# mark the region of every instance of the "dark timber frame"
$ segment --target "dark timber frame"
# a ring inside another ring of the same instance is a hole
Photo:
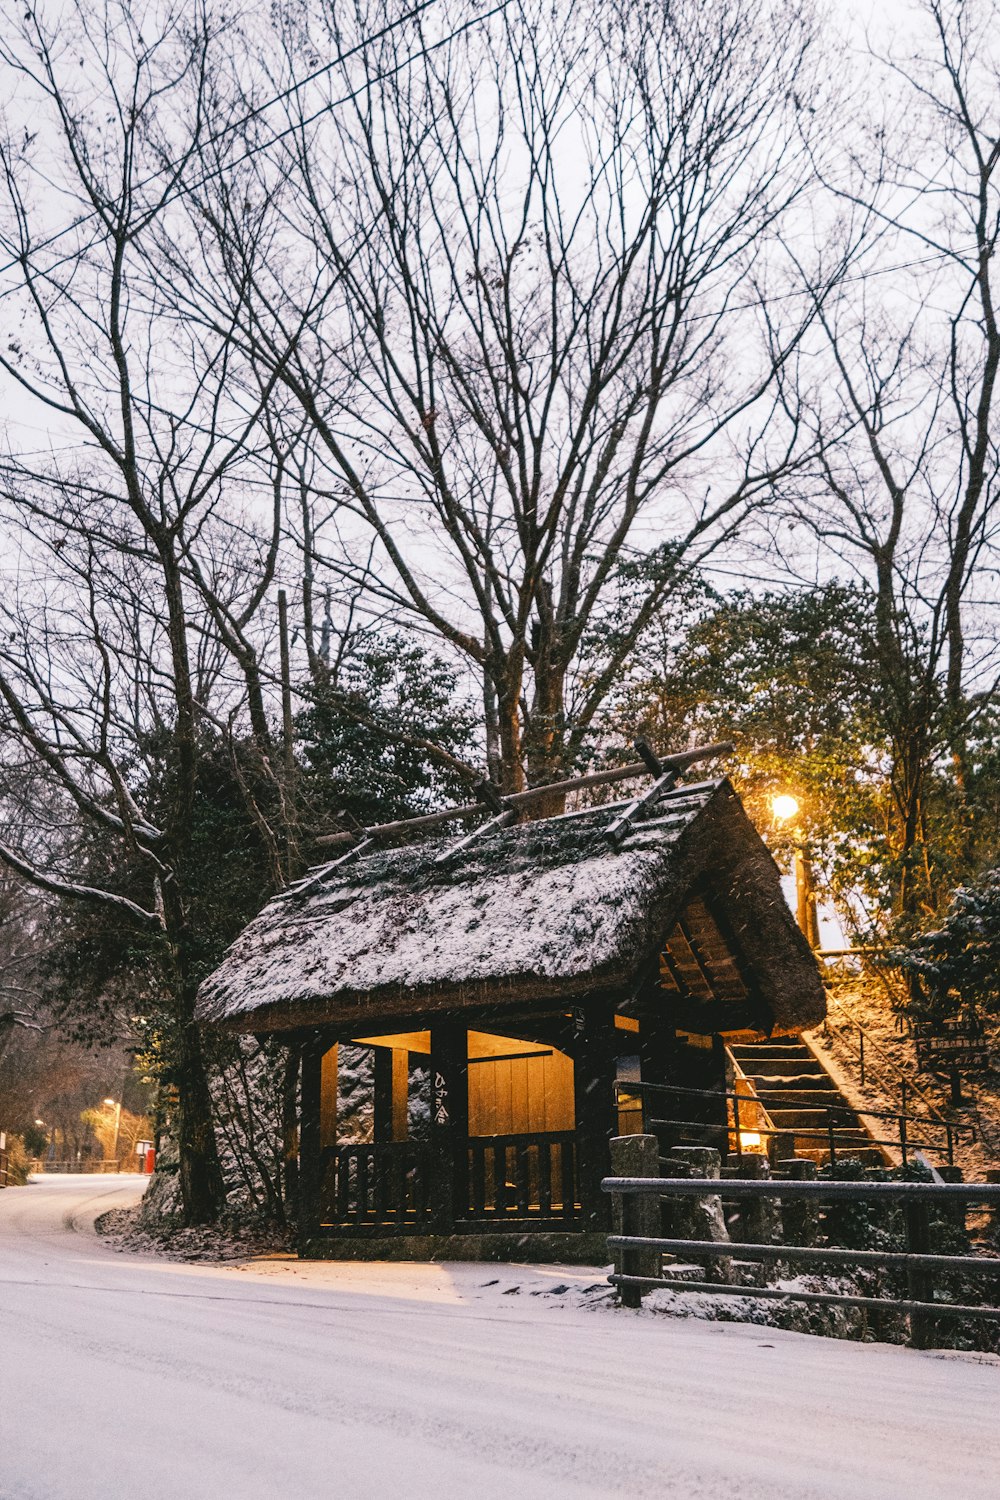
[[[619,1132],[615,1088],[618,1056],[636,1052],[636,1033],[616,1028],[613,1001],[601,1000],[555,1015],[469,1016],[435,1018],[430,1028],[431,1119],[428,1140],[396,1140],[392,1058],[387,1049],[374,1048],[374,1140],[364,1144],[324,1143],[322,1135],[323,1059],[335,1045],[349,1040],[342,1030],[319,1029],[302,1036],[300,1251],[307,1256],[365,1252],[386,1239],[434,1240],[439,1252],[451,1240],[468,1257],[491,1254],[491,1242],[514,1237],[529,1256],[533,1239],[540,1254],[556,1249],[568,1260],[571,1235],[585,1258],[609,1229],[609,1206],[600,1184],[610,1169],[610,1139]],[[469,1066],[494,1058],[468,1058],[466,1035],[481,1028],[546,1046],[540,1053],[499,1054],[495,1061],[563,1052],[573,1061],[574,1129],[476,1137],[469,1134]],[[379,1035],[378,1023],[365,1017],[365,1035]],[[399,1032],[401,1022],[394,1016],[385,1031]]]

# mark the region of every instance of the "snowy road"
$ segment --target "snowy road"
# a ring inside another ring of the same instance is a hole
[[[973,1500],[1000,1495],[1000,1365],[881,1346],[858,1346],[756,1328],[710,1324],[588,1305],[596,1274],[559,1268],[301,1265],[280,1259],[229,1267],[167,1263],[115,1253],[92,1234],[94,1215],[137,1198],[139,1179],[49,1179],[0,1194],[0,1497],[4,1500],[436,1500],[555,1500],[600,1496],[822,1500]]]

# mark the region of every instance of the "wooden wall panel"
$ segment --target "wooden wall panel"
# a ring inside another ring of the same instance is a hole
[[[473,1136],[537,1133],[574,1129],[573,1063],[567,1055],[537,1047],[540,1055],[471,1063],[469,1070],[469,1133]],[[507,1038],[492,1038],[499,1044],[492,1049],[498,1053],[527,1051],[526,1045]],[[485,1048],[477,1048],[475,1055],[486,1056]]]

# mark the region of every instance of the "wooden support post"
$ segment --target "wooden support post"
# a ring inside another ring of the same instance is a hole
[[[929,1207],[926,1202],[914,1201],[906,1204],[905,1211],[907,1234],[907,1249],[912,1253],[927,1254],[930,1249]],[[912,1300],[930,1302],[933,1297],[933,1276],[926,1268],[910,1266],[907,1271],[908,1295]],[[910,1313],[910,1345],[921,1350],[930,1347],[935,1329],[935,1320],[930,1314]]]
[[[374,1055],[374,1123],[373,1136],[375,1144],[386,1144],[393,1140],[393,1102],[392,1095],[393,1073],[393,1053],[389,1047],[378,1046],[373,1049]]]
[[[335,1045],[327,1048],[320,1046],[319,1105],[319,1145],[323,1148],[335,1146],[337,1142],[338,1062],[339,1047]]]
[[[456,1216],[464,1216],[467,1204],[468,1077],[468,1035],[465,1027],[443,1022],[431,1026],[432,1110],[431,1124],[432,1158],[432,1224],[435,1233],[448,1234],[452,1232]]]
[[[573,1052],[578,1191],[580,1195],[582,1226],[586,1230],[606,1233],[610,1219],[609,1197],[601,1191],[601,1180],[610,1173],[610,1140],[617,1132],[617,1113],[615,1105],[615,1088],[618,1042],[614,1025],[614,1013],[611,1005],[601,1004],[579,1011]]]
[[[323,1044],[313,1040],[303,1048],[300,1094],[300,1156],[299,1185],[300,1199],[299,1230],[300,1248],[304,1246],[309,1237],[319,1226],[321,1215],[320,1195],[321,1181],[321,1083]]]
[[[407,1050],[395,1048],[391,1052],[392,1062],[391,1095],[392,1099],[392,1140],[399,1142],[404,1141],[408,1138],[409,1064],[409,1054]]]

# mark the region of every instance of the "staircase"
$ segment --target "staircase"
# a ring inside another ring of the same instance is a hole
[[[887,1158],[873,1142],[862,1121],[816,1057],[803,1041],[790,1037],[731,1046],[729,1052],[768,1114],[775,1129],[787,1134],[787,1148],[782,1154],[810,1157],[819,1162],[829,1161],[832,1148],[835,1155],[860,1159],[868,1165],[883,1165]]]

